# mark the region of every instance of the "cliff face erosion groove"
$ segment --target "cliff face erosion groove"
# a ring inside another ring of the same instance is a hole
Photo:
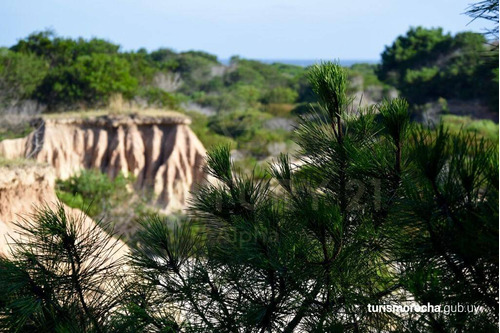
[[[189,127],[190,119],[181,117],[158,117],[120,115],[89,118],[61,118],[40,120],[38,128],[27,137],[0,141],[0,155],[8,159],[30,158],[40,163],[53,165],[56,178],[66,179],[84,169],[97,169],[113,177],[121,173],[135,176],[134,190],[152,195],[152,204],[162,212],[167,214],[185,208],[191,191],[195,189],[196,184],[204,180],[205,176],[202,170],[206,151],[202,144]]]

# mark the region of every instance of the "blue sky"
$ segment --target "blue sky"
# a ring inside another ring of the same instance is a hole
[[[10,46],[32,32],[52,28],[59,35],[69,37],[101,37],[119,44],[126,50],[135,50],[142,47],[152,50],[161,47],[169,47],[179,51],[196,49],[216,54],[221,60],[236,54],[247,58],[284,59],[336,59],[377,60],[386,45],[391,44],[397,36],[405,33],[410,26],[441,27],[453,33],[466,30],[480,31],[489,24],[480,20],[469,25],[470,18],[462,14],[473,0],[376,0],[368,1],[342,0],[185,0],[1,0],[0,5],[0,46]]]

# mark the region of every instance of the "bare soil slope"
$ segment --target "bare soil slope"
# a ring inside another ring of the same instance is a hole
[[[57,199],[54,188],[55,182],[55,173],[53,167],[46,165],[38,165],[34,163],[27,163],[19,165],[0,166],[0,255],[10,256],[8,244],[13,242],[13,239],[18,239],[15,222],[22,223],[25,218],[29,220],[37,207],[40,208],[45,205],[55,209],[57,203]],[[68,215],[79,219],[84,230],[94,226],[95,222],[80,211],[66,206],[65,210]],[[128,250],[121,240],[117,252],[112,252],[112,260],[116,260],[122,257]],[[105,231],[102,229],[102,237],[108,237]]]

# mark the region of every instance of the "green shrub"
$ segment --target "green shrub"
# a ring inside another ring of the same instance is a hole
[[[261,97],[261,90],[256,87],[252,85],[240,84],[236,84],[229,92],[240,102],[239,105],[240,108],[255,108],[259,106],[259,101]]]
[[[280,129],[273,129],[259,128],[252,132],[248,132],[243,135],[238,142],[238,148],[245,151],[249,153],[258,160],[266,158],[270,155],[269,146],[272,143],[287,143],[291,137],[291,133],[287,131]]]
[[[264,85],[265,79],[261,73],[247,62],[245,61],[240,61],[237,66],[235,70],[231,71],[225,78],[226,82],[226,85],[231,85],[239,83],[260,86]]]
[[[236,147],[237,145],[233,138],[228,137],[215,132],[208,126],[209,117],[199,113],[195,112],[185,112],[191,118],[192,122],[190,127],[203,144],[205,148],[210,149],[218,145],[223,144],[233,147]]]
[[[348,74],[350,78],[357,76],[361,76],[363,80],[363,90],[370,86],[382,86],[384,85],[378,78],[376,74],[377,65],[373,64],[363,63],[353,64],[348,70]]]
[[[30,54],[17,53],[4,49],[0,49],[0,97],[5,101],[17,101],[21,99],[29,99],[46,76],[48,71],[48,64],[45,60]]]
[[[179,66],[177,59],[177,55],[174,50],[163,48],[159,49],[151,52],[148,57],[155,65],[157,67],[163,70],[176,70]]]
[[[145,98],[149,106],[153,106],[157,107],[170,109],[175,110],[180,107],[180,102],[179,97],[175,95],[167,92],[159,88],[153,87],[149,87],[141,90],[140,89],[139,96]]]
[[[230,93],[225,89],[222,93],[211,93],[207,94],[203,92],[198,92],[192,95],[194,101],[204,107],[209,107],[217,111],[225,111],[238,109],[242,105],[242,101],[238,100],[235,95]]]
[[[290,88],[286,87],[277,87],[269,90],[263,97],[262,101],[267,104],[274,103],[279,104],[294,103],[298,97],[298,93],[294,90]]]
[[[106,105],[110,96],[116,93],[120,93],[127,98],[131,98],[135,93],[137,86],[137,80],[130,75],[130,68],[128,62],[118,56],[105,54],[95,54],[78,57],[74,63],[68,66],[59,66],[52,69],[38,88],[37,95],[40,101],[46,104],[52,109],[63,106],[70,107],[79,102],[84,103],[89,106],[99,106]]]
[[[498,50],[487,46],[485,37],[479,33],[467,32],[457,33],[454,37],[450,33],[445,34],[441,28],[431,29],[418,27],[410,29],[404,36],[399,36],[392,45],[386,47],[382,55],[382,61],[377,70],[378,79],[386,83],[394,86],[411,102],[415,104],[424,104],[439,97],[463,99],[480,99],[486,102],[494,102],[494,95],[498,96],[498,84],[494,80],[499,77],[493,74],[494,70],[498,68]]]
[[[226,112],[210,118],[208,124],[209,128],[213,130],[216,133],[234,138],[238,138],[245,135],[248,136],[263,126],[264,121],[270,119],[271,115],[255,110]]]
[[[16,52],[26,54],[34,54],[45,59],[50,61],[51,66],[56,66],[73,63],[79,56],[95,54],[105,54],[114,55],[118,54],[120,46],[98,38],[94,38],[87,40],[80,38],[75,39],[58,37],[54,31],[48,30],[40,32],[36,32],[21,40],[10,49]]]
[[[113,179],[97,170],[82,170],[80,173],[65,180],[58,180],[56,186],[58,198],[66,204],[71,207],[85,210],[88,215],[94,218],[100,218],[109,213],[112,207],[124,202],[132,196],[126,187],[131,183],[132,179],[120,173]]]
[[[120,55],[122,59],[126,60],[129,66],[130,75],[137,80],[138,84],[142,87],[147,86],[151,84],[155,75],[159,70],[151,60],[147,53],[135,52],[130,52],[128,53],[124,53]]]

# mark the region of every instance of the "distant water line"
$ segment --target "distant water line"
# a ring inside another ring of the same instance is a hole
[[[322,61],[338,61],[335,59],[251,59],[264,63],[268,64],[277,63],[300,66],[305,67],[313,65],[321,62]],[[360,63],[379,64],[379,60],[367,59],[352,59],[342,60],[339,61],[342,66],[349,67],[353,64]],[[219,60],[223,65],[228,65],[231,59],[221,59]]]

